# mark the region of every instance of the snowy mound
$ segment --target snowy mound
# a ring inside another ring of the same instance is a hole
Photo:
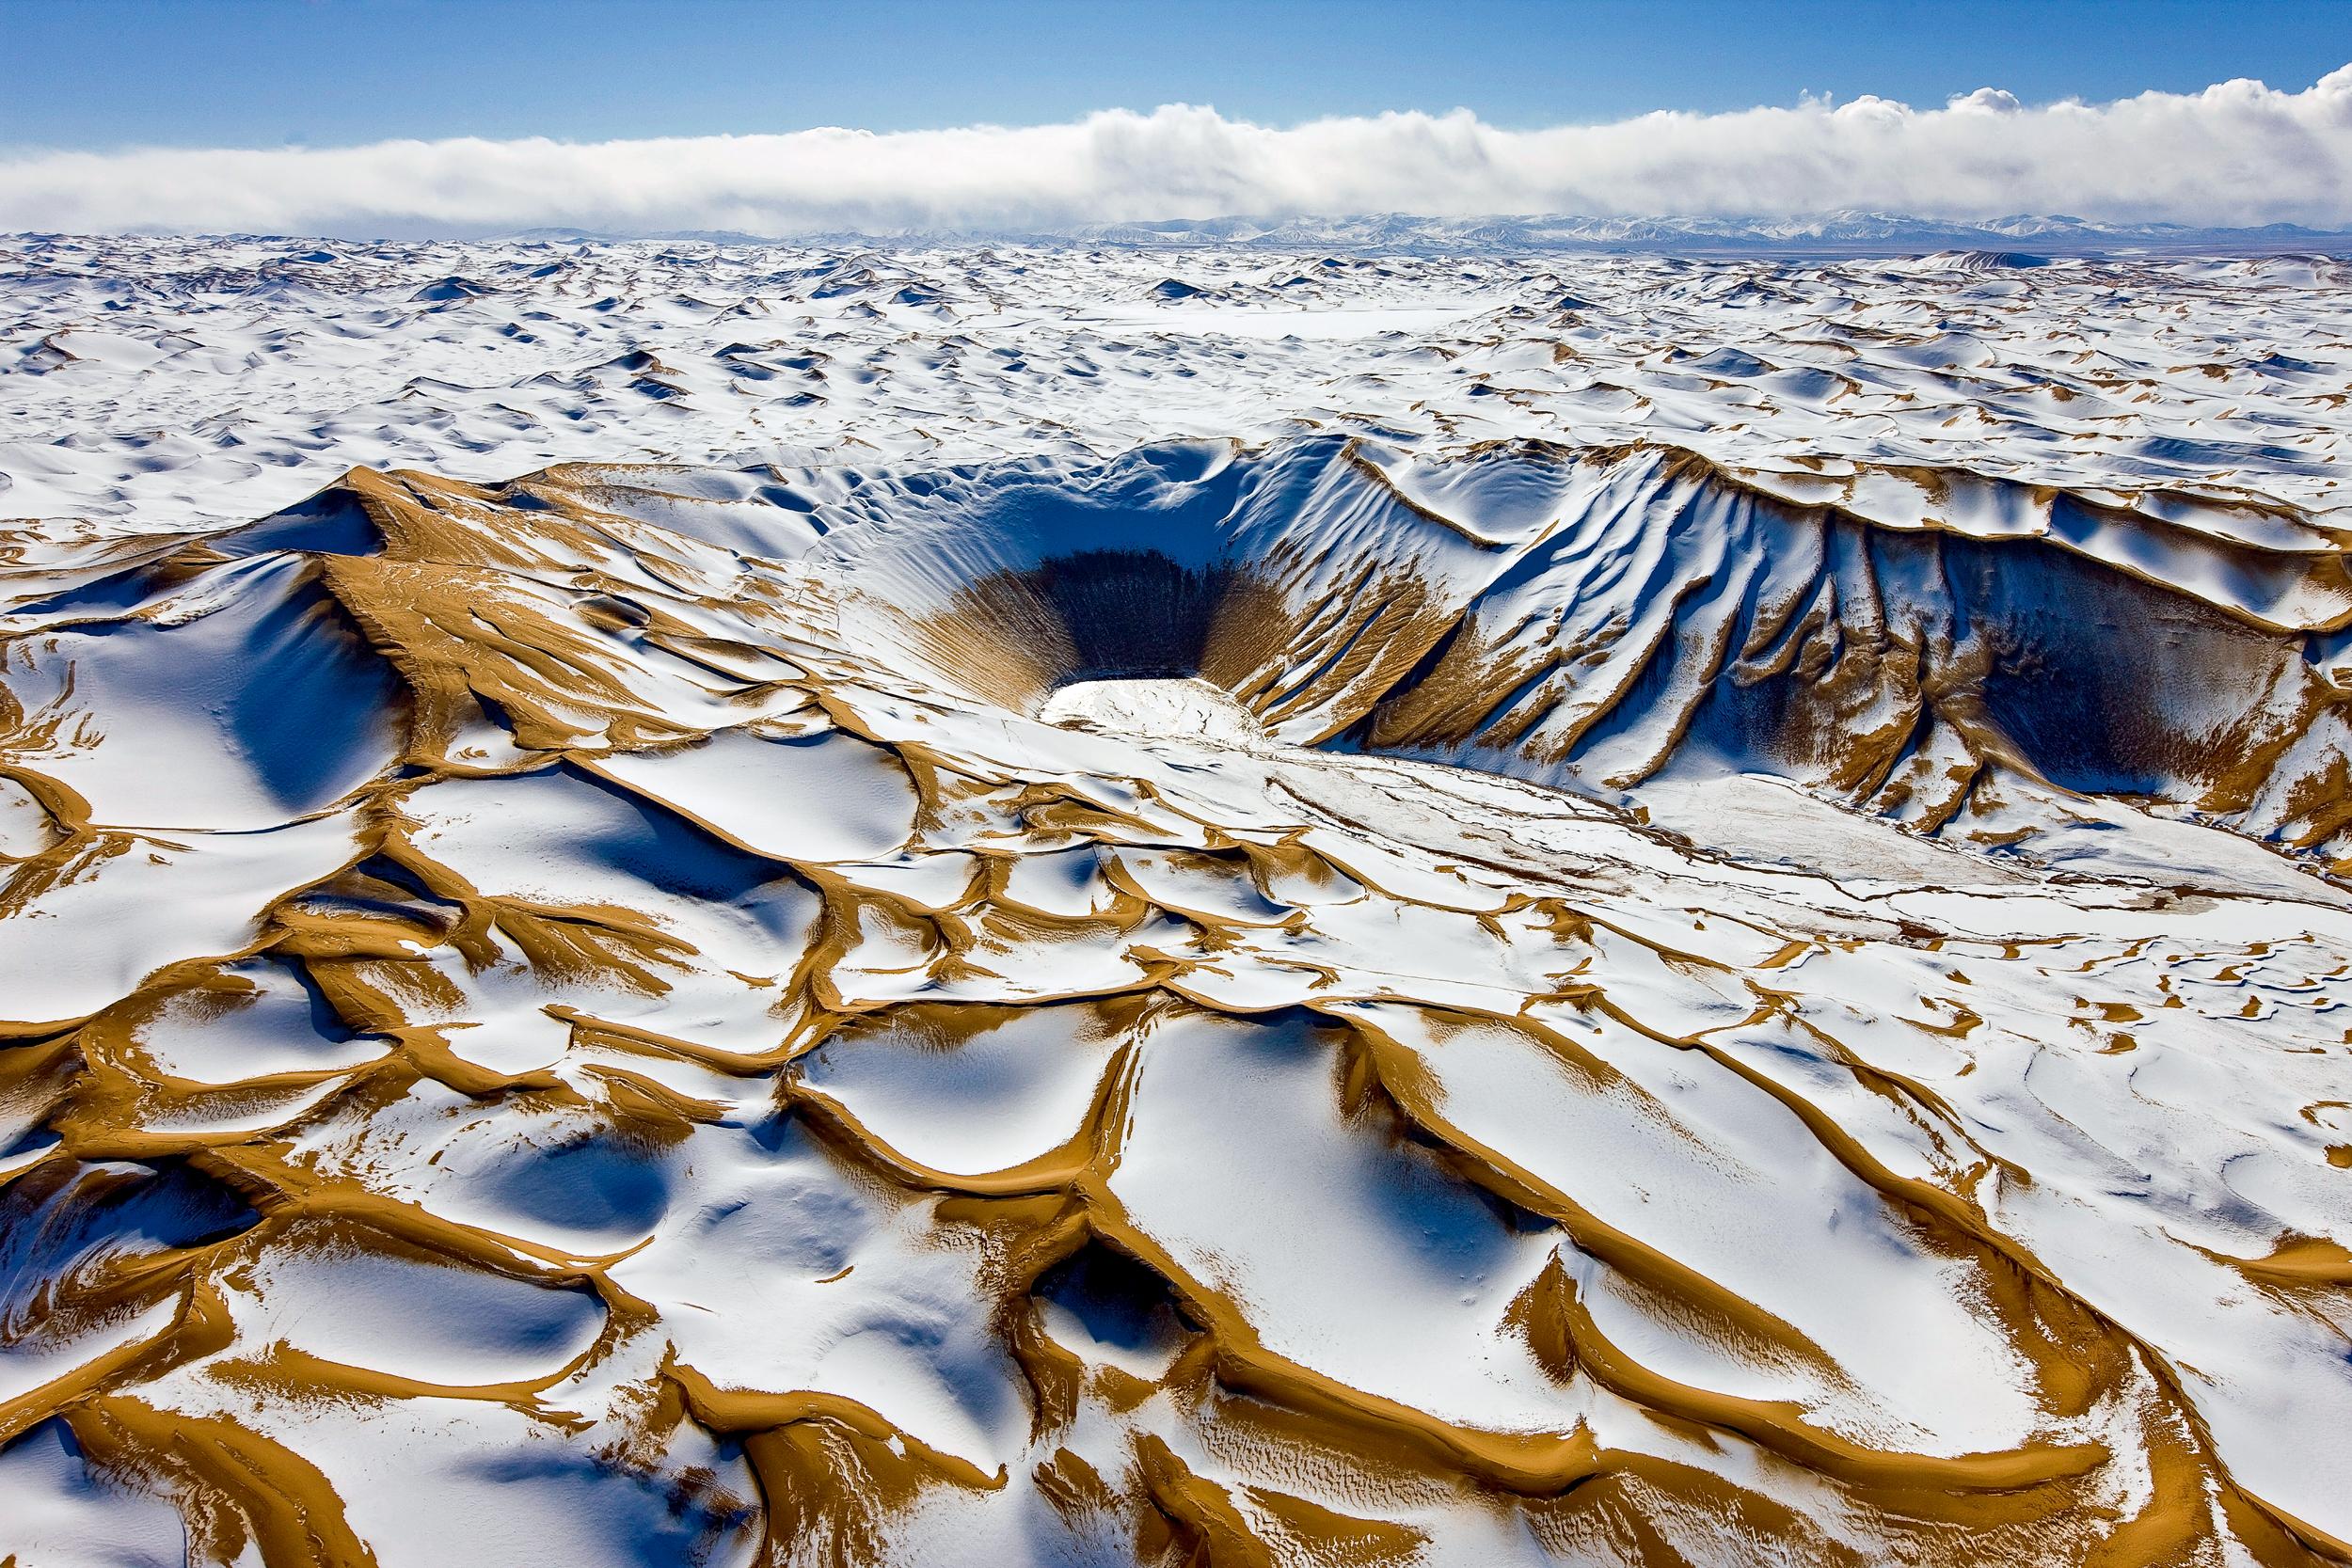
[[[1569,441],[1519,430],[1416,438],[1443,406],[1367,390],[1349,427],[1128,443],[1047,431],[1023,451],[794,463],[562,464],[503,483],[360,468],[250,521],[87,519],[11,528],[0,584],[0,1551],[26,1561],[325,1562],[2297,1563],[2350,1551],[2352,1048],[2352,608],[2325,399],[2242,404],[2279,425],[2273,460],[2168,449],[2129,468],[2108,426],[2038,458],[1935,467],[1885,455],[1926,426],[1898,412],[1801,461],[1797,408],[1857,396],[1725,345],[1652,366],[1651,406],[1786,397],[1750,431]],[[419,264],[385,327],[496,297]],[[2062,265],[1883,287],[2040,289]],[[822,274],[842,299],[911,286],[879,263]],[[686,355],[660,344],[617,373],[658,381]],[[1782,305],[1820,278],[1756,274]]]

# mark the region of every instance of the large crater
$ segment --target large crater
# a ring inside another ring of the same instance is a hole
[[[1036,462],[907,476],[782,475],[780,495],[825,531],[800,558],[837,591],[872,649],[916,679],[1024,713],[1070,682],[1197,676],[1223,689],[1285,742],[1438,759],[1533,780],[1623,791],[1676,770],[1763,772],[1933,832],[1956,821],[1997,837],[2018,785],[2159,803],[2331,863],[2344,858],[2352,807],[2344,768],[2352,592],[2339,553],[2315,549],[2283,520],[2171,507],[2164,517],[1955,475],[1910,476],[1911,497],[1941,500],[1928,515],[1806,502],[1804,477],[1733,475],[1670,450],[1570,454],[1518,445],[1432,464],[1356,442],[1309,438],[1253,452],[1210,443],[1145,449],[1093,467]]]

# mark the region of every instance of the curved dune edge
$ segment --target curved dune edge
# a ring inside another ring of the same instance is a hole
[[[566,469],[497,488],[364,471],[287,515],[59,583],[12,615],[0,768],[40,818],[0,887],[7,975],[3,1442],[61,1421],[96,1482],[167,1499],[203,1560],[390,1563],[425,1551],[385,1499],[453,1531],[572,1516],[584,1558],[658,1540],[667,1560],[907,1560],[1062,1548],[1159,1561],[1714,1560],[2164,1563],[2347,1560],[2344,1280],[2342,1054],[2352,1042],[2340,694],[2322,673],[2342,555],[2251,546],[2109,509],[2102,543],[1890,528],[1659,451],[1495,451],[1418,467],[1357,443],[1311,441],[908,476]],[[1725,761],[1813,792],[1869,853],[1945,856],[1948,876],[1768,864],[1643,821],[1643,789]],[[1197,743],[1047,727],[1031,711],[1072,679],[1202,677],[1255,714],[1263,741]],[[2235,898],[2035,853],[2122,797],[2280,871]],[[2180,654],[2144,702],[2069,626],[2085,612],[2153,623]],[[2259,693],[2239,731],[2145,732],[2167,682]],[[2090,736],[2029,672],[2058,666],[2115,722]],[[656,500],[735,490],[721,544]],[[373,704],[381,728],[314,717]]]

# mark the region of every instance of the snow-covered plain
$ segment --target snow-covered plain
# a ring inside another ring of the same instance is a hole
[[[2325,260],[1761,261],[1181,251],[17,239],[1,242],[0,760],[0,1561],[313,1563],[2298,1563],[2352,1558],[2352,290]]]

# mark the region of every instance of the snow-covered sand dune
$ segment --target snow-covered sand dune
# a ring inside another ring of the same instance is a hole
[[[24,1562],[2299,1563],[2352,1557],[2352,816],[2344,279],[2313,261],[1727,263],[1231,255],[14,240],[0,296],[0,1553]]]

